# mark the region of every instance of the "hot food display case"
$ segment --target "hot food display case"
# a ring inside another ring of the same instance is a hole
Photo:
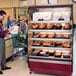
[[[71,75],[73,70],[72,71],[73,67],[72,68],[73,64],[73,37],[72,39],[73,35],[73,16],[72,16],[73,14],[72,9],[73,11],[73,6],[71,5],[57,5],[55,6],[35,6],[29,7],[29,13],[31,18],[30,19],[28,27],[28,59],[29,71],[32,72],[46,73],[51,74],[67,75]]]

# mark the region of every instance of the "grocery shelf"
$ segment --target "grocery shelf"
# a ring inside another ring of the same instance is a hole
[[[70,23],[72,21],[30,21],[30,23]]]
[[[49,47],[37,46],[30,46],[30,48],[35,49],[42,49],[53,50],[64,50],[69,51],[73,49],[71,48],[67,48],[55,47]]]
[[[34,32],[49,32],[62,33],[72,33],[72,30],[54,30],[42,29],[44,30],[40,29],[32,29],[29,31]]]
[[[69,58],[62,58],[50,57],[38,56],[34,56],[30,55],[29,58],[35,58],[39,59],[37,58],[42,59],[54,60],[62,60],[71,61],[73,59]]]
[[[50,41],[72,41],[72,39],[63,39],[51,38],[30,38],[30,40],[39,40],[43,41],[41,40]]]

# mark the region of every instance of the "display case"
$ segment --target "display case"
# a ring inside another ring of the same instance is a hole
[[[73,35],[73,14],[72,9],[73,11],[73,6],[71,5],[58,5],[54,6],[35,6],[29,7],[29,13],[31,17],[31,20],[29,22],[28,29],[29,27],[28,32],[28,54],[29,58],[28,56],[29,71],[32,72],[36,72],[52,74],[67,75],[71,75],[73,70],[72,71],[73,67],[72,68],[73,64]]]

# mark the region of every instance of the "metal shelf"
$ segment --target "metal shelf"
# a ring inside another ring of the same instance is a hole
[[[30,48],[35,49],[42,49],[53,50],[65,50],[69,51],[73,49],[71,48],[66,48],[54,47],[49,47],[37,46],[30,46]]]
[[[70,21],[30,21],[30,23],[70,23]]]
[[[44,30],[40,29],[32,29],[29,31],[34,32],[50,32],[61,33],[72,33],[72,30],[52,30],[42,29]]]
[[[72,41],[72,39],[63,39],[51,38],[30,38],[30,40],[39,40],[43,41],[41,40],[50,41]]]
[[[49,57],[39,56],[33,56],[32,55],[28,56],[31,58],[35,58],[39,59],[37,58],[42,59],[54,60],[62,60],[71,61],[73,59],[65,58],[58,58],[54,57],[53,59],[53,57]]]

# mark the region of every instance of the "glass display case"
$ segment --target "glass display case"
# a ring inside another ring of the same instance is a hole
[[[30,72],[36,72],[52,74],[66,75],[70,75],[72,74],[73,58],[73,11],[72,13],[73,6],[71,5],[56,5],[54,6],[35,6],[29,7],[29,13],[31,17],[31,20],[29,22],[28,29],[29,27],[28,32],[28,55],[29,57],[28,56],[29,63],[28,61],[29,67]]]

